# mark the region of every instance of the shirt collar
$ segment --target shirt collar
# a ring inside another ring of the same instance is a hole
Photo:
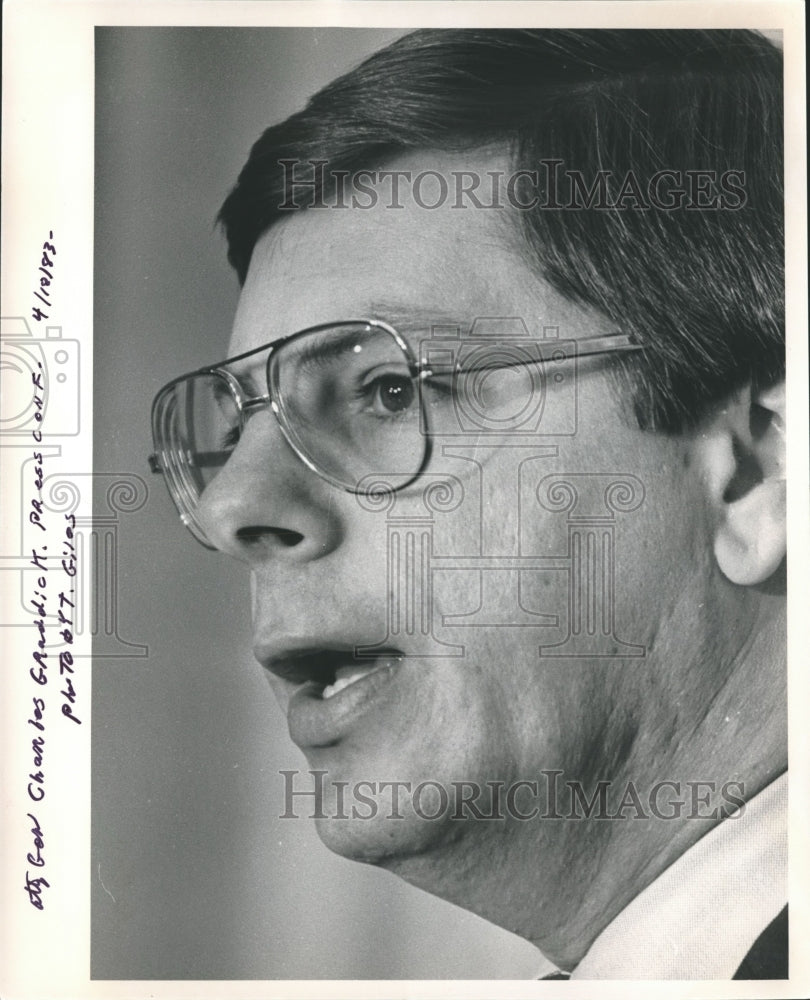
[[[731,979],[757,937],[787,902],[787,774],[783,774],[737,811],[711,829],[641,893],[601,932],[570,978],[577,979]]]

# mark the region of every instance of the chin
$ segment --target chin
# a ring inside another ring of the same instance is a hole
[[[387,816],[368,819],[351,818],[346,820],[332,818],[316,820],[316,829],[321,840],[330,851],[347,859],[388,869],[407,877],[406,872],[409,862],[440,850],[459,835],[460,831],[451,831],[446,825],[416,817],[397,819]]]
[[[394,869],[405,859],[421,856],[440,850],[462,835],[466,823],[452,819],[452,806],[442,802],[433,787],[427,787],[415,798],[409,791],[418,786],[418,782],[372,781],[340,781],[328,773],[323,778],[319,813],[313,809],[314,799],[310,797],[299,813],[314,818],[318,835],[327,848],[344,858]]]

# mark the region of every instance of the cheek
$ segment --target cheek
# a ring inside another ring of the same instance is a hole
[[[692,593],[697,594],[711,575],[712,539],[710,516],[700,484],[689,473],[683,475],[676,462],[648,473],[645,477],[644,501],[637,510],[616,521],[616,598],[625,602],[624,614],[633,614],[642,627],[655,628],[674,605]]]

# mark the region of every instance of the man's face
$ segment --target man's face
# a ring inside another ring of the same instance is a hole
[[[396,495],[390,510],[329,484],[305,466],[286,444],[269,409],[253,416],[230,460],[203,497],[201,515],[216,546],[247,563],[251,571],[255,648],[296,741],[313,769],[326,770],[324,811],[334,809],[333,782],[346,782],[345,809],[351,816],[357,782],[453,783],[534,780],[552,768],[581,783],[679,778],[667,770],[679,718],[697,718],[722,681],[723,656],[710,671],[701,661],[717,602],[701,481],[690,463],[690,440],[641,432],[628,421],[601,358],[565,368],[564,384],[546,380],[541,421],[532,434],[469,427],[451,440],[435,440],[427,475]],[[371,316],[399,327],[420,356],[420,343],[460,325],[465,337],[479,318],[521,318],[533,339],[556,327],[562,341],[615,333],[618,326],[565,300],[540,278],[526,260],[513,211],[442,207],[428,211],[407,198],[399,210],[382,193],[376,208],[296,211],[257,242],[228,349],[230,357],[315,324]],[[372,819],[321,820],[318,832],[332,848],[348,856],[380,862],[425,885],[467,878],[479,844],[493,878],[501,878],[525,841],[552,883],[575,851],[575,839],[615,836],[615,823],[590,832],[551,822],[425,820],[408,808],[409,795],[400,793],[401,820],[390,819],[390,790]],[[328,698],[312,680],[322,663],[351,667],[353,649],[379,644],[382,652],[338,674],[354,681]],[[409,169],[470,170],[469,157],[425,154],[393,165]],[[606,489],[616,480],[630,481],[631,501],[606,503]],[[453,499],[443,504],[426,502],[425,485],[450,483]],[[574,483],[580,506],[571,508],[555,483]],[[504,166],[480,157],[480,172]],[[437,804],[426,794],[421,809],[432,814]]]

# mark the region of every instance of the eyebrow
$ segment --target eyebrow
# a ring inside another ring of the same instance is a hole
[[[302,348],[298,361],[304,368],[331,360],[339,359],[353,352],[357,343],[357,329],[353,327],[344,331],[338,328],[322,330],[320,336],[313,330],[313,340]],[[251,367],[243,370],[232,365],[225,365],[237,380],[245,393],[254,398],[264,395],[265,391],[252,372],[260,367],[254,363]],[[275,342],[271,342],[250,352],[249,355],[260,354]],[[248,361],[250,357],[238,356],[236,360]],[[405,332],[401,325],[397,330]]]
[[[345,355],[353,352],[357,344],[357,331],[353,328],[346,330],[334,329],[324,333],[316,342],[314,336],[312,341],[304,346],[298,359],[300,364],[304,366],[314,363],[341,358]]]
[[[474,321],[462,320],[457,314],[448,312],[442,308],[428,309],[421,307],[414,307],[401,303],[378,301],[370,304],[369,318],[384,320],[401,333],[431,333],[434,328],[470,330]]]
[[[474,319],[461,319],[457,313],[453,313],[441,308],[414,307],[408,304],[386,301],[371,302],[369,317],[385,321],[397,331],[409,345],[414,356],[419,363],[424,363],[423,351],[425,342],[436,336],[440,337],[455,336],[463,337],[470,333],[474,324]]]

